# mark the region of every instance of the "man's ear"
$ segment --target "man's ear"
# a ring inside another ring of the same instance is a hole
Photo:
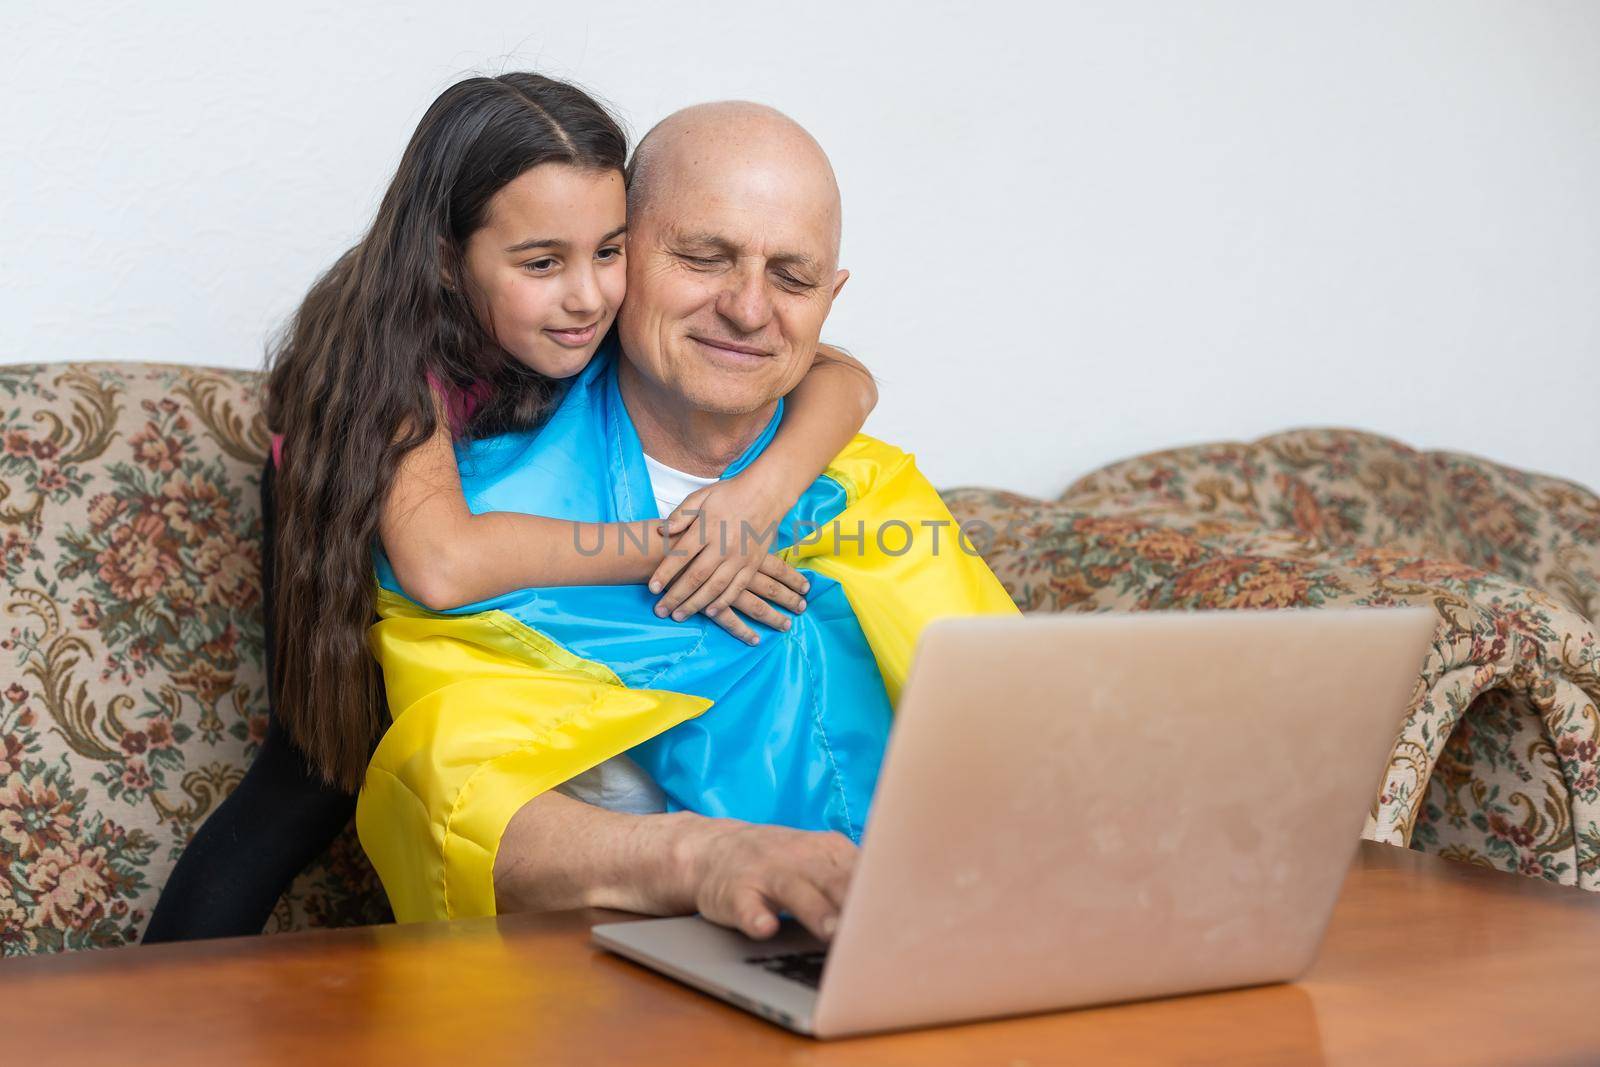
[[[833,286],[832,297],[836,299],[849,277],[849,270],[841,269],[836,272]]]

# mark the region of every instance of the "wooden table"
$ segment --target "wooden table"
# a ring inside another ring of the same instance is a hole
[[[593,912],[325,931],[0,961],[1,1060],[8,1064],[83,1063],[364,1065],[461,1064],[830,1064],[1267,1064],[1600,1064],[1600,895],[1364,842],[1341,897],[1319,960],[1303,983],[829,1043],[800,1038],[589,946],[587,927],[618,915]]]

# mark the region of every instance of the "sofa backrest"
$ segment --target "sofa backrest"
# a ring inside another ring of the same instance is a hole
[[[265,730],[260,589],[259,474],[269,440],[259,412],[259,373],[173,365],[83,363],[0,367],[0,768],[0,952],[18,954],[114,945],[137,939],[171,867],[196,827],[239,780]],[[279,903],[268,929],[373,921],[385,912],[382,895],[351,832],[300,878]]]

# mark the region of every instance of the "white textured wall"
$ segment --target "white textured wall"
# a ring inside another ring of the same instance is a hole
[[[916,451],[936,483],[987,483],[1047,494],[1096,464],[1144,449],[1307,424],[1354,424],[1429,446],[1461,448],[1600,486],[1600,2],[948,4],[463,2],[409,6],[385,0],[260,5],[82,2],[69,6],[0,1],[0,362],[100,358],[259,365],[264,337],[291,310],[307,283],[361,231],[415,121],[437,91],[462,74],[527,67],[579,79],[611,101],[636,132],[683,103],[734,96],[770,101],[808,124],[833,154],[845,191],[847,288],[828,335],[860,353],[883,377],[883,400],[869,428]]]

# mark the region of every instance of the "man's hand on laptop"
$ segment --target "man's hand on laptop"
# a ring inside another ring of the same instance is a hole
[[[497,910],[503,913],[586,907],[612,908],[654,915],[676,915],[699,911],[710,921],[740,930],[752,938],[765,939],[778,931],[778,912],[789,912],[817,937],[830,941],[859,850],[845,835],[709,818],[687,812],[639,815],[612,812],[551,790],[529,800],[509,821],[495,859],[493,872]]]
[[[706,825],[686,839],[684,853],[694,894],[694,907],[708,920],[737,929],[754,939],[765,939],[777,932],[779,911],[791,914],[816,936],[831,941],[857,856],[857,847],[844,835],[833,832],[813,832],[720,819],[703,821]]]

